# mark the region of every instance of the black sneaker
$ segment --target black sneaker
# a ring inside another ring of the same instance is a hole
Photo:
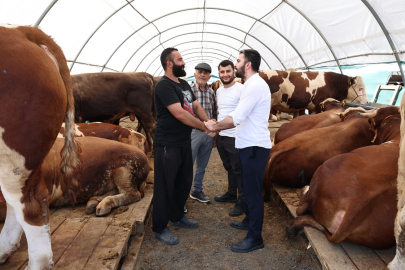
[[[243,253],[251,252],[251,251],[264,248],[263,239],[255,239],[248,237],[246,237],[246,238],[239,242],[234,244],[231,247],[232,252]]]
[[[190,198],[195,199],[193,200],[197,200],[203,203],[210,202],[210,199],[202,192],[197,192],[193,191],[190,196]]]
[[[176,222],[171,222],[171,225],[175,227],[188,228],[196,228],[198,227],[198,223],[197,221],[192,219],[187,219],[184,215],[183,218],[180,220]]]
[[[241,221],[232,221],[230,224],[231,227],[238,229],[245,230],[249,230],[248,226],[247,222],[246,224],[243,220]]]
[[[245,213],[244,208],[244,202],[240,201],[239,200],[231,210],[230,209],[229,216],[234,217],[239,216]]]
[[[229,202],[236,203],[237,201],[237,195],[230,195],[227,191],[225,194],[216,196],[214,198],[215,201],[220,202]]]

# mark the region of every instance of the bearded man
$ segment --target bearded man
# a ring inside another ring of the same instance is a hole
[[[245,218],[241,221],[233,221],[230,225],[235,228],[244,230],[248,230],[247,236],[241,241],[232,245],[231,251],[245,253],[264,247],[262,235],[261,236],[264,213],[264,205],[262,193],[265,169],[270,153],[271,146],[270,135],[268,128],[268,116],[270,112],[270,104],[271,98],[269,86],[258,74],[261,60],[260,54],[256,50],[248,49],[240,52],[239,56],[235,65],[238,77],[242,77],[245,82],[241,97],[239,103],[234,111],[219,123],[211,120],[205,123],[209,130],[216,131],[237,127],[236,132],[235,146],[239,151],[240,162],[241,166],[242,186],[245,197]]]
[[[224,194],[219,196],[215,196],[214,200],[218,202],[232,202],[237,204],[230,210],[229,215],[233,217],[244,214],[244,196],[242,186],[239,153],[235,146],[236,127],[230,129],[222,130],[217,137],[217,149],[224,166],[228,174],[228,191]],[[233,63],[229,60],[223,60],[218,67],[219,77],[223,85],[216,91],[219,112],[218,121],[222,121],[235,110],[239,102],[244,86],[240,83],[235,81],[235,68]]]
[[[173,227],[195,228],[199,225],[196,220],[188,219],[184,216],[184,206],[191,188],[193,174],[193,170],[190,135],[193,127],[203,130],[212,137],[216,134],[209,132],[202,121],[209,121],[208,117],[204,110],[198,102],[188,83],[178,77],[186,76],[185,63],[180,53],[174,48],[166,48],[162,53],[160,58],[165,74],[156,85],[154,93],[157,120],[154,141],[154,189],[153,224],[152,229],[159,240],[168,245],[173,245],[179,242],[178,238],[168,229],[167,224],[170,219]]]

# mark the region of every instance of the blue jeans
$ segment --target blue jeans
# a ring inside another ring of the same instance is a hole
[[[264,204],[262,192],[263,188],[263,182],[267,161],[268,161],[271,149],[262,148],[262,147],[253,146],[241,149],[239,149],[239,153],[241,164],[242,182],[242,186],[245,197],[245,215],[244,222],[248,224],[248,232],[246,235],[254,239],[262,239],[261,235],[264,215]]]
[[[191,138],[192,158],[193,164],[196,162],[194,177],[193,192],[203,192],[203,181],[205,170],[209,160],[213,145],[213,138],[205,134],[205,132],[197,129],[193,129],[191,134]]]

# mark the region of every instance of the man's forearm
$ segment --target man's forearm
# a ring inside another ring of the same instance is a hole
[[[235,127],[233,121],[233,119],[230,115],[223,120],[215,124],[211,130],[214,131],[220,131],[226,129],[234,128]]]
[[[205,130],[205,126],[203,122],[200,121],[193,116],[191,114],[184,110],[184,113],[182,113],[176,118],[180,121],[185,124],[189,126],[203,130]],[[208,120],[208,117],[207,118]]]

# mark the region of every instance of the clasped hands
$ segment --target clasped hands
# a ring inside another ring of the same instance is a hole
[[[214,131],[213,130],[213,126],[218,122],[214,119],[210,119],[212,120],[209,120],[205,122],[204,123],[206,128],[205,133],[209,136],[214,137],[216,136],[218,132]]]

